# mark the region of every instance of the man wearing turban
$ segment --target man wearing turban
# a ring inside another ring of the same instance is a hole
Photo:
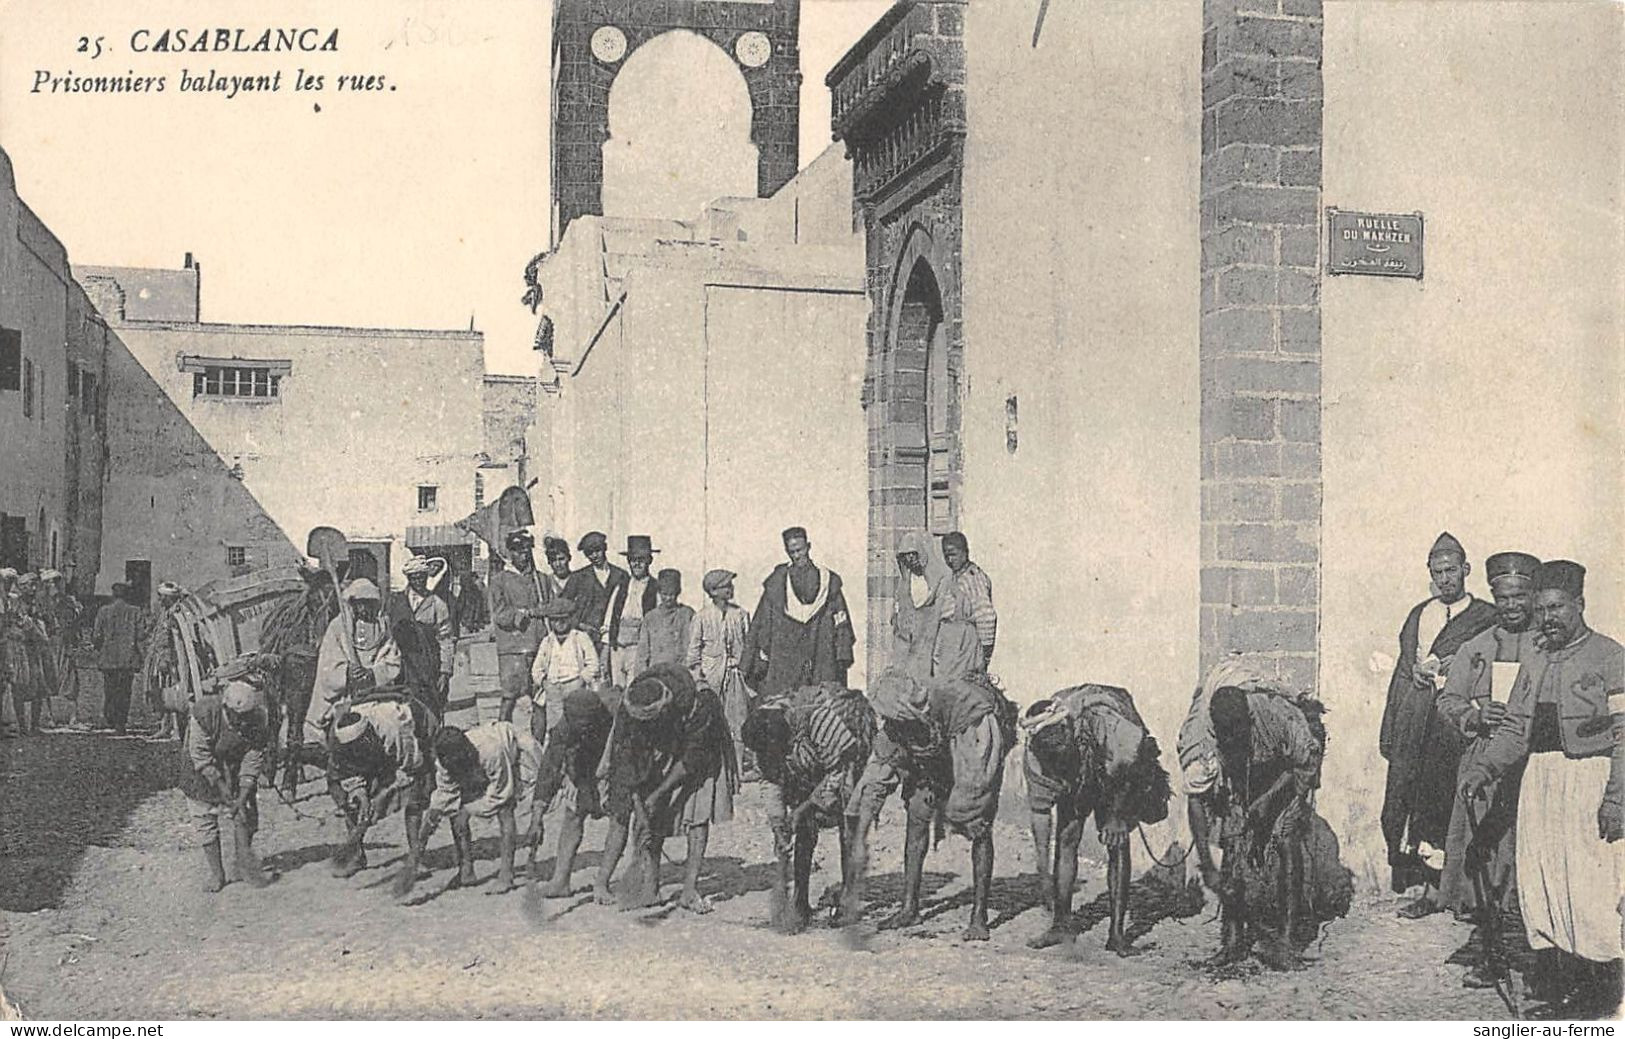
[[[1399,633],[1399,657],[1389,684],[1379,739],[1379,752],[1389,762],[1380,823],[1387,848],[1393,890],[1398,894],[1419,883],[1426,887],[1421,896],[1400,910],[1400,916],[1415,918],[1440,910],[1433,892],[1442,868],[1456,777],[1463,741],[1458,731],[1437,713],[1436,703],[1455,655],[1466,641],[1495,624],[1495,607],[1472,597],[1464,586],[1471,569],[1462,546],[1450,533],[1442,533],[1429,551],[1427,564],[1435,595],[1411,609]]]

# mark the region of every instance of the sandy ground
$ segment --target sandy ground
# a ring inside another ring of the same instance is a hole
[[[769,928],[773,868],[758,786],[746,786],[734,824],[715,828],[702,884],[717,910],[702,918],[669,905],[636,913],[595,905],[588,894],[604,824],[589,825],[571,899],[544,900],[522,891],[492,898],[495,830],[476,831],[480,885],[446,891],[452,860],[445,826],[430,844],[432,874],[402,906],[387,889],[403,838],[398,814],[368,835],[372,867],[345,881],[330,877],[325,859],[341,827],[318,783],[305,783],[293,806],[262,797],[261,852],[284,876],[265,891],[234,882],[218,896],[202,894],[202,857],[185,846],[185,802],[172,785],[178,745],[80,733],[0,740],[0,767],[7,808],[0,818],[0,987],[29,1018],[792,1018],[1505,1018],[1495,994],[1461,988],[1461,968],[1443,964],[1469,930],[1443,913],[1415,923],[1395,919],[1392,899],[1363,898],[1348,918],[1328,925],[1301,973],[1277,974],[1252,964],[1218,977],[1195,964],[1218,946],[1215,908],[1151,877],[1137,882],[1131,924],[1143,954],[1124,960],[1105,952],[1104,870],[1086,862],[1076,906],[1085,931],[1074,947],[1032,952],[1023,944],[1046,926],[1032,874],[1033,851],[1018,815],[1000,816],[992,942],[968,945],[957,940],[968,913],[968,844],[951,836],[928,858],[924,925],[909,933],[877,933],[872,923],[897,902],[901,864],[901,811],[892,808],[879,831],[865,924],[786,937]],[[814,892],[834,881],[837,851],[832,834],[820,846]],[[666,893],[674,894],[681,866],[666,865]],[[681,859],[682,842],[668,842],[667,855]],[[1136,866],[1149,864],[1136,843]]]

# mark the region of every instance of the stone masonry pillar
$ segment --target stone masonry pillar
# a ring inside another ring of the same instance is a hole
[[[1318,254],[1321,201],[1322,87],[1322,0],[1204,0],[1201,240],[1201,656],[1204,670],[1233,651],[1270,660],[1278,677],[1310,689],[1315,685],[1320,601],[1321,457],[1321,327]]]

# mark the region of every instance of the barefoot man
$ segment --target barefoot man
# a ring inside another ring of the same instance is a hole
[[[1029,707],[1020,725],[1028,736],[1024,767],[1032,832],[1041,875],[1050,889],[1045,901],[1053,911],[1051,928],[1028,944],[1035,949],[1058,945],[1072,936],[1072,898],[1083,825],[1092,813],[1101,842],[1107,847],[1110,924],[1106,948],[1122,957],[1134,954],[1124,929],[1132,870],[1129,836],[1136,824],[1166,819],[1170,794],[1168,776],[1159,763],[1159,747],[1138,714],[1129,692],[1117,687],[1087,684],[1062,691]],[[1051,808],[1056,812],[1055,856],[1050,855]]]
[[[424,848],[442,816],[450,816],[458,871],[452,886],[469,886],[474,880],[471,820],[497,818],[500,837],[500,861],[496,885],[490,893],[499,895],[514,888],[513,860],[517,837],[516,811],[528,801],[538,773],[541,750],[534,739],[511,722],[498,720],[465,731],[446,725],[436,735],[433,744],[435,760],[435,785],[416,846]],[[411,857],[396,889],[403,895],[416,875],[417,860]]]
[[[686,833],[688,846],[684,884],[678,905],[697,913],[711,912],[711,905],[696,890],[712,823],[731,821],[738,774],[735,752],[719,698],[712,689],[698,687],[688,669],[676,664],[658,664],[633,680],[618,710],[604,763],[609,781],[610,828],[595,889],[599,902],[612,901],[608,883],[627,843],[629,827],[635,826],[633,872],[641,879],[628,901],[628,909],[655,904],[659,897],[659,865],[664,838]]]
[[[992,823],[997,811],[1005,756],[1011,744],[1007,702],[995,688],[981,680],[964,678],[926,684],[903,672],[887,670],[872,685],[869,700],[882,725],[854,799],[860,862],[866,862],[866,838],[886,798],[900,786],[906,810],[904,894],[900,911],[879,925],[883,929],[905,928],[920,922],[919,904],[924,861],[934,818],[971,840],[974,887],[971,920],[962,938],[967,941],[988,941],[987,907],[994,862]],[[851,921],[857,910],[856,884],[843,893],[842,922]],[[854,865],[854,877],[861,875],[863,865]]]
[[[744,722],[743,738],[768,786],[768,813],[779,855],[792,854],[794,894],[790,917],[782,923],[790,934],[804,930],[811,916],[809,893],[811,866],[820,828],[838,828],[843,886],[850,882],[851,850],[851,820],[845,812],[870,754],[876,727],[873,711],[862,694],[834,683],[799,688],[782,698],[759,705]]]

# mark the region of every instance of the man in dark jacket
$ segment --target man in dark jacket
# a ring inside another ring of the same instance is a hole
[[[776,696],[801,686],[827,682],[845,685],[847,672],[854,660],[855,634],[839,574],[812,562],[811,543],[804,528],[793,527],[783,531],[782,538],[789,563],[779,564],[764,582],[762,595],[752,621],[744,659],[744,678],[760,696]]]
[[[1419,883],[1427,886],[1420,898],[1400,910],[1402,916],[1414,918],[1438,911],[1438,900],[1432,893],[1439,880],[1450,817],[1455,800],[1456,776],[1465,740],[1437,711],[1436,705],[1454,656],[1464,643],[1496,623],[1495,607],[1472,597],[1464,586],[1471,569],[1462,546],[1450,533],[1442,533],[1429,551],[1428,568],[1436,595],[1412,608],[1399,634],[1399,657],[1389,685],[1378,748],[1389,764],[1381,821],[1392,873],[1391,886],[1397,894]]]
[[[577,626],[587,633],[600,653],[601,666],[605,674],[610,673],[608,648],[613,645],[613,635],[618,633],[618,617],[612,613],[612,608],[630,581],[629,572],[607,561],[607,538],[602,532],[592,531],[582,537],[578,545],[588,564],[573,572],[565,584],[565,594],[577,607]]]

